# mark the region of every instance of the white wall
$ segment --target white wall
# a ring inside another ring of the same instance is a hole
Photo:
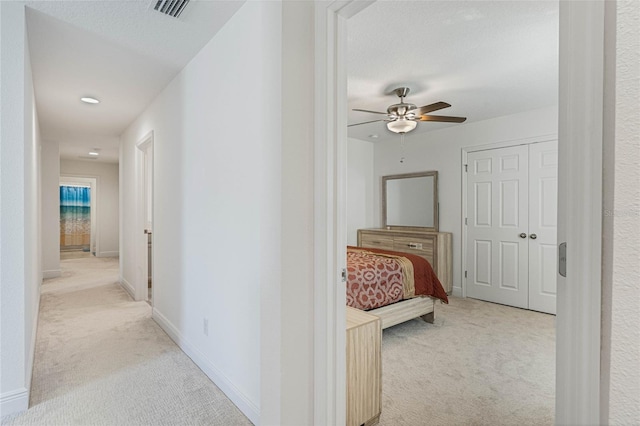
[[[43,278],[51,278],[60,276],[60,235],[59,190],[60,163],[59,152],[59,144],[56,142],[47,141],[42,143],[41,158],[42,167],[41,172],[42,210],[42,240]]]
[[[133,286],[136,280],[135,235],[143,229],[135,229],[136,144],[152,130],[154,137],[154,271],[154,318],[200,367],[254,423],[261,420],[261,355],[270,357],[264,368],[271,368],[280,378],[279,303],[261,307],[262,292],[279,299],[281,264],[281,119],[281,4],[276,2],[247,2],[123,134],[121,151],[122,189],[122,279]],[[262,339],[272,339],[271,354],[261,354]],[[267,333],[261,317],[273,318],[271,333]],[[209,323],[208,337],[202,329],[205,318]]]
[[[374,188],[381,188],[374,184],[374,143],[357,139],[349,138],[347,144],[347,240],[347,244],[357,246],[357,229],[376,227],[376,222],[374,222],[374,211],[379,208],[374,203]]]
[[[0,2],[0,40],[2,57],[0,61],[0,92],[3,105],[1,112],[0,184],[1,192],[0,237],[1,319],[0,348],[0,414],[5,415],[27,409],[28,404],[42,274],[40,248],[40,137],[35,106],[28,48],[26,41],[24,6],[10,2]]]
[[[71,160],[63,159],[60,162],[60,176],[83,177],[95,177],[97,181],[96,214],[97,229],[96,257],[117,257],[119,253],[119,175],[118,164],[108,163],[98,163],[94,161]],[[56,193],[59,199],[59,190],[56,185]],[[57,230],[59,234],[59,222]]]
[[[461,295],[461,232],[462,210],[461,151],[463,147],[524,139],[547,135],[557,134],[557,107],[549,107],[484,121],[463,124],[424,134],[410,134],[405,137],[404,153],[400,151],[400,138],[396,141],[375,143],[374,160],[374,227],[381,227],[381,177],[386,175],[434,170],[438,171],[439,223],[440,232],[453,232],[453,293]],[[403,163],[399,163],[401,156],[405,158]]]
[[[605,129],[604,168],[603,274],[601,367],[601,423],[615,425],[640,424],[640,371],[638,367],[640,351],[640,329],[637,324],[640,311],[640,238],[637,233],[640,226],[640,140],[640,3],[631,0],[607,3],[608,25],[607,53],[605,71]]]

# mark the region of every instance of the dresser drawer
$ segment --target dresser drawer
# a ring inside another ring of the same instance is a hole
[[[435,238],[425,238],[395,237],[394,240],[393,250],[403,252],[414,254],[427,258],[434,268],[433,262],[434,256]]]
[[[376,248],[390,250],[394,250],[394,239],[376,235],[362,234],[361,239],[360,245],[363,247]]]

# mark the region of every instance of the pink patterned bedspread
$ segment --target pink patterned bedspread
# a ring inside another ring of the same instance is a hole
[[[365,310],[373,309],[403,300],[403,275],[401,265],[396,259],[377,256],[370,252],[358,251],[347,251],[347,305],[358,309]]]

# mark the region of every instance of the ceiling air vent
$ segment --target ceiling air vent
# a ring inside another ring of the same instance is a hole
[[[156,0],[155,3],[154,10],[155,10],[169,16],[173,17],[178,18],[183,11],[186,6],[189,2],[189,0]]]

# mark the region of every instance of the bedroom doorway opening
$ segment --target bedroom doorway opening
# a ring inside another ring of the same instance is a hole
[[[428,152],[431,154],[430,159],[436,159],[433,166],[421,166],[425,168],[416,168],[414,159],[418,157],[417,153],[419,154],[426,153],[428,148],[417,148],[409,142],[403,141],[405,152],[400,152],[400,143],[397,144],[397,151],[393,152],[391,148],[387,149],[380,149],[374,146],[381,143],[380,140],[385,136],[376,132],[368,132],[353,144],[351,139],[344,141],[347,145],[344,150],[348,152],[347,157],[347,185],[346,212],[348,233],[347,238],[349,244],[355,245],[356,237],[356,227],[360,228],[375,227],[379,228],[381,226],[380,213],[381,209],[380,202],[380,180],[383,175],[392,175],[398,173],[421,172],[446,167],[453,173],[449,174],[442,174],[441,191],[447,195],[455,190],[457,194],[455,202],[450,202],[451,196],[447,202],[447,211],[443,213],[444,200],[440,205],[440,214],[453,217],[461,214],[459,201],[462,197],[462,185],[460,179],[460,158],[463,145],[455,145],[459,142],[453,138],[447,142],[451,146],[456,146],[455,152],[445,152],[441,153],[441,158],[436,152]],[[459,219],[455,218],[455,223],[448,228],[440,229],[442,231],[454,232],[454,241],[455,252],[454,257],[459,257],[462,252],[460,245],[462,239]],[[555,391],[553,377],[553,371],[555,368],[555,351],[552,350],[552,356],[545,356],[544,359],[548,361],[542,368],[546,369],[545,374],[552,379],[547,382],[550,383],[552,398],[555,396]],[[372,105],[354,105],[355,107],[370,110],[383,111],[385,103],[384,99],[379,103],[379,107]],[[349,209],[353,200],[352,197],[358,198],[362,200],[361,206],[366,203],[372,208]],[[458,292],[463,290],[461,283],[463,279],[460,275],[460,270],[455,271]],[[490,129],[488,133],[494,132],[503,135],[509,132],[505,131],[506,125],[505,128],[497,129]],[[555,261],[552,265],[547,265],[546,271],[555,276]],[[548,409],[547,411],[553,420],[554,413],[552,400],[551,404],[547,404]],[[359,80],[356,80],[353,85],[354,87],[366,83],[367,81],[364,77]],[[391,89],[394,87],[377,84],[381,91]],[[552,349],[555,342],[555,333],[552,326],[551,331],[552,341]],[[481,144],[474,140],[478,139],[478,135],[465,135],[474,139],[473,144]],[[383,157],[390,154],[394,156],[393,160],[386,161]],[[364,156],[368,156],[375,165],[367,164]],[[356,20],[346,19],[348,29],[351,29],[351,23]],[[509,353],[508,346],[511,342],[505,342],[505,349],[504,353]],[[394,57],[395,61],[393,69],[398,70],[397,63],[400,61]],[[533,133],[533,135],[543,135],[551,132],[546,130],[545,132]],[[459,373],[463,376],[466,366],[461,366]],[[557,109],[556,109],[554,118],[553,114],[547,114],[552,120],[557,117]],[[483,302],[472,304],[467,306],[474,306],[472,307],[482,306]],[[360,215],[359,222],[354,219],[354,213]],[[362,118],[354,123],[366,122],[367,118]],[[527,241],[534,239],[530,236],[531,232],[527,232]],[[459,268],[461,264],[461,260],[457,260],[455,268]],[[434,140],[424,141],[425,145],[430,143],[435,144]],[[429,74],[421,74],[413,68],[412,72],[418,75]],[[545,241],[545,244],[550,244],[555,246],[555,241],[549,242]],[[347,31],[349,38],[354,37],[353,33]],[[472,355],[481,355],[474,353],[474,349],[470,348]],[[361,163],[354,167],[350,167],[356,162]],[[437,98],[428,101],[430,102],[441,100]],[[451,379],[452,384],[455,388],[455,380]],[[374,82],[372,75],[368,82]],[[382,413],[384,419],[385,411],[383,406]],[[491,141],[484,140],[482,143],[486,144]],[[339,254],[342,247],[336,249]],[[350,81],[348,86],[352,88],[352,83]],[[394,84],[390,80],[385,83]],[[362,27],[364,26],[361,22],[358,26]],[[342,69],[339,65],[336,69],[340,70]],[[338,152],[344,152],[339,147]],[[382,393],[385,393],[384,383]],[[555,210],[552,215],[557,216]],[[357,51],[363,52],[364,48]],[[556,79],[558,73],[556,67]],[[350,125],[355,121],[349,121]],[[414,167],[412,170],[406,167]],[[436,307],[436,319],[438,314]],[[435,5],[436,11],[439,6]],[[338,46],[343,46],[339,42]],[[358,58],[362,61],[362,56]],[[531,110],[536,109],[531,106]],[[500,140],[509,140],[505,138]],[[532,132],[538,131],[534,129]],[[488,355],[489,351],[484,355]],[[520,380],[523,380],[520,375]]]
[[[154,295],[153,276],[153,159],[153,132],[149,132],[136,146],[136,176],[137,218],[136,235],[137,246],[136,250],[137,266],[136,300],[146,300],[152,307]]]

